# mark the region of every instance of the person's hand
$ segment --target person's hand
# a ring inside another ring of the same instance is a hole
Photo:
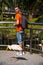
[[[15,24],[14,22],[13,26],[17,25]]]
[[[13,26],[16,26],[16,23],[13,23]]]

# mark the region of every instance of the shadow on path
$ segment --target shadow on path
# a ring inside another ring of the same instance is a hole
[[[26,58],[22,57],[10,57],[12,58],[16,58],[18,60],[28,60]]]

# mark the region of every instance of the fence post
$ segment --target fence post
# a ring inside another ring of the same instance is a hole
[[[32,36],[33,32],[32,28],[30,28],[30,53],[32,53]]]

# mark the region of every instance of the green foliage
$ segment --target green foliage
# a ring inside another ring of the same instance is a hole
[[[39,40],[43,40],[43,32],[41,32],[39,38]]]
[[[2,7],[3,5],[3,3],[9,7],[10,7],[10,5],[8,1],[9,0],[4,0],[2,3]]]
[[[0,16],[0,22],[2,19],[2,13]]]
[[[16,21],[14,17],[13,19],[11,18],[5,18],[4,22],[5,21]]]
[[[0,29],[0,33],[1,31],[4,35],[4,33],[7,34],[15,34],[16,33],[15,29]],[[11,19],[12,18],[7,18],[3,21],[9,22],[7,21],[14,22],[16,21],[15,18]],[[14,25],[12,24],[0,24],[0,26],[5,27],[10,27]]]
[[[43,15],[39,17],[38,18],[35,22],[38,23],[43,23]]]
[[[43,1],[41,0],[37,0],[38,3],[41,3]]]

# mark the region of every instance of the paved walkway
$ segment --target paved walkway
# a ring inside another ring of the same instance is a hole
[[[39,56],[41,55],[35,54],[31,54],[28,52],[26,52],[26,54],[22,56],[17,56],[15,51],[0,51],[0,65],[43,65],[43,57]]]

